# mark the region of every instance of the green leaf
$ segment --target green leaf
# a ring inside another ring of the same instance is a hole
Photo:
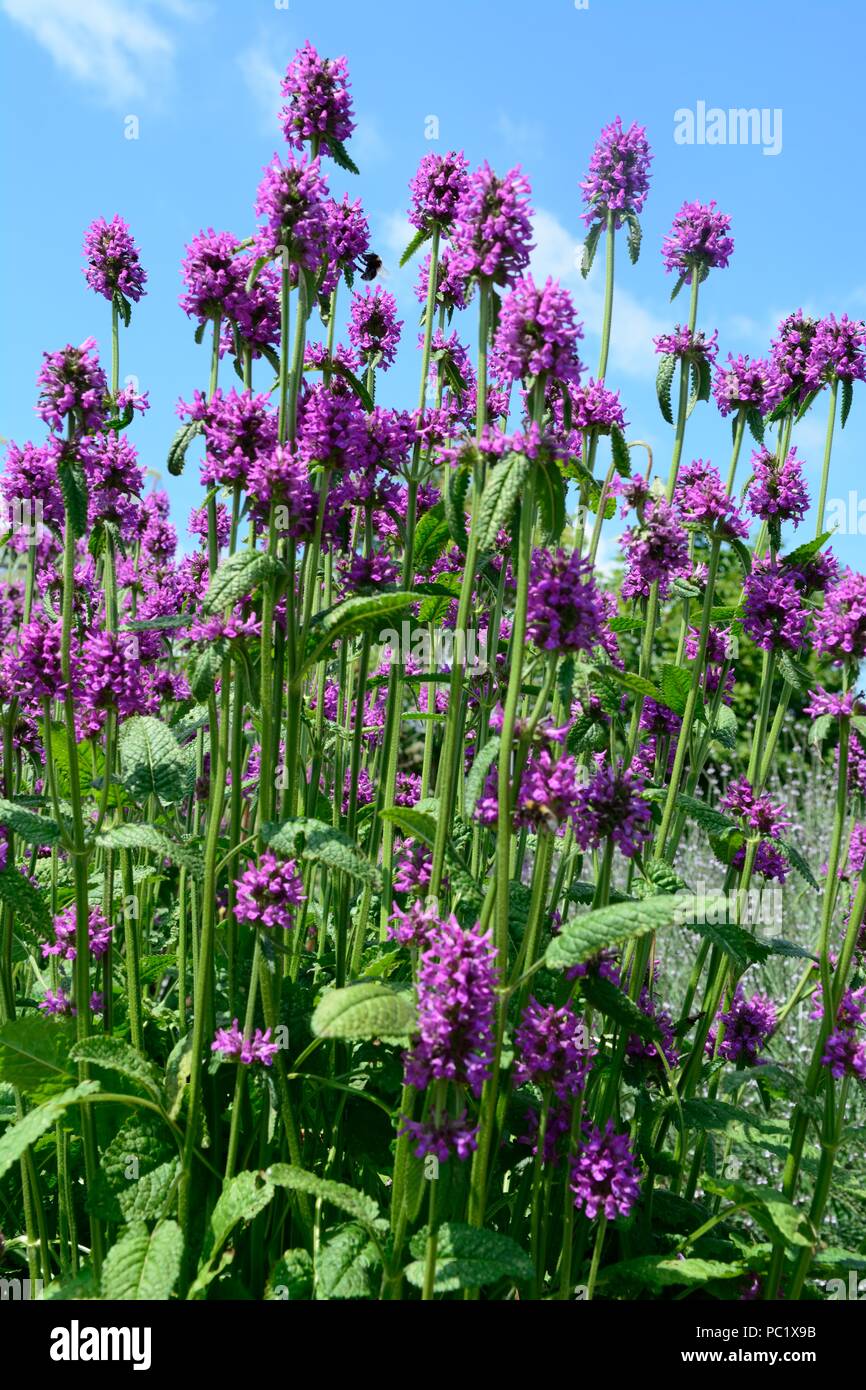
[[[228,649],[224,639],[220,639],[193,653],[187,671],[192,695],[198,700],[204,701],[214,692],[216,680]]]
[[[465,555],[468,545],[468,538],[466,526],[465,503],[471,478],[468,466],[461,466],[450,474],[443,500],[444,511],[450,534],[452,540]]]
[[[768,958],[770,951],[766,943],[738,924],[724,920],[727,907],[719,914],[723,920],[717,922],[704,920],[683,922],[684,925],[708,940],[732,960],[738,973],[742,973],[750,964],[762,962]]]
[[[744,1272],[744,1266],[738,1262],[729,1263],[688,1257],[680,1259],[675,1256],[647,1255],[607,1266],[601,1271],[598,1277],[599,1285],[611,1283],[631,1283],[640,1288],[659,1288],[675,1285],[702,1286],[715,1279],[729,1279],[741,1276]]]
[[[672,354],[664,353],[661,357],[657,373],[656,384],[658,402],[663,417],[667,423],[674,425],[671,400],[671,390],[677,358]]]
[[[552,969],[566,968],[584,961],[606,948],[618,946],[627,940],[665,929],[682,921],[684,897],[680,894],[651,897],[635,903],[615,904],[592,911],[568,922],[560,934],[549,943],[545,955],[545,963]],[[719,898],[694,899],[708,910]]]
[[[450,535],[444,504],[440,502],[423,514],[419,520],[415,531],[414,566],[415,572],[419,574],[427,574],[449,545]]]
[[[841,379],[841,402],[840,425],[844,429],[850,414],[851,407],[853,403],[853,379],[849,377]]]
[[[801,693],[808,691],[813,683],[813,679],[805,668],[794,660],[790,653],[783,648],[777,654],[778,669],[784,680],[792,689]]]
[[[101,1089],[96,1081],[85,1081],[49,1099],[30,1111],[0,1136],[0,1178],[4,1175],[12,1165],[20,1159],[29,1147],[58,1122],[68,1108]]]
[[[717,710],[715,720],[712,726],[712,736],[726,748],[732,751],[736,750],[738,728],[736,716],[730,706],[721,704]]]
[[[315,1296],[320,1299],[337,1300],[372,1297],[374,1293],[372,1274],[381,1264],[381,1256],[367,1229],[354,1223],[349,1223],[330,1233],[320,1248],[317,1256]]]
[[[665,663],[662,668],[661,679],[662,704],[680,716],[684,714],[690,691],[692,678],[690,671],[676,665]],[[702,698],[699,691],[696,709],[696,718],[705,720]]]
[[[308,671],[322,659],[337,640],[365,634],[375,641],[380,640],[386,620],[388,628],[397,619],[405,615],[412,604],[424,599],[424,594],[416,591],[394,590],[371,595],[354,596],[317,615],[311,622],[303,671]]]
[[[177,1167],[176,1151],[164,1121],[150,1112],[136,1110],[124,1122],[100,1154],[99,1166],[87,1194],[87,1210],[101,1219],[116,1223],[159,1218],[166,1204]]]
[[[185,844],[177,842],[153,825],[142,823],[126,823],[113,827],[96,837],[95,843],[98,847],[106,849],[145,850],[166,858],[176,865],[185,867],[198,877],[203,872],[203,857],[200,849],[196,843]]]
[[[175,1220],[161,1222],[151,1233],[143,1222],[136,1222],[128,1226],[106,1255],[102,1271],[101,1296],[107,1300],[140,1301],[164,1301],[170,1298],[180,1273],[184,1244],[183,1234]]]
[[[310,1254],[304,1248],[295,1248],[285,1252],[272,1268],[265,1291],[265,1300],[289,1301],[309,1301],[312,1295],[313,1277],[313,1266]]]
[[[499,735],[494,735],[488,740],[475,759],[465,781],[464,808],[465,820],[471,821],[478,801],[482,793],[490,768],[498,756],[500,744]]]
[[[43,894],[32,881],[10,863],[0,874],[0,901],[10,907],[17,918],[26,923],[43,936],[50,936],[52,931],[52,918]]]
[[[736,828],[736,823],[729,817],[717,811],[698,798],[693,797],[683,793],[678,793],[675,805],[710,834],[721,834]]]
[[[604,222],[599,220],[593,223],[585,239],[582,250],[581,263],[581,274],[584,279],[589,275],[595,256],[600,235],[605,226]]]
[[[271,823],[262,828],[263,839],[278,853],[288,858],[298,856],[304,860],[322,863],[331,870],[338,870],[372,886],[377,892],[381,885],[381,876],[378,869],[345,833],[313,818],[301,817],[281,824]]]
[[[181,426],[174,435],[168,452],[167,465],[169,473],[173,476],[178,476],[182,474],[186,459],[186,452],[191,442],[202,430],[202,423],[197,420]]]
[[[425,227],[416,231],[415,235],[411,239],[400,258],[399,265],[402,268],[412,259],[422,246],[432,235],[432,228]]]
[[[565,509],[566,483],[558,463],[552,458],[543,458],[538,461],[536,468],[536,498],[539,522],[542,538],[548,544],[553,545],[559,541],[566,523]]]
[[[74,1037],[74,1027],[66,1020],[50,1019],[41,1014],[23,1015],[0,1026],[0,1081],[8,1083],[31,1095],[37,1092],[44,1097],[49,1090],[62,1091],[75,1081],[75,1071],[69,1064],[69,1050]]]
[[[642,238],[642,233],[639,221],[635,213],[630,212],[625,215],[628,227],[627,240],[627,248],[631,264],[637,264],[640,253]]]
[[[582,995],[593,1008],[623,1026],[646,1042],[661,1041],[661,1032],[655,1020],[641,1010],[633,1000],[609,980],[599,975],[587,974],[580,982]]]
[[[78,461],[63,455],[57,467],[57,476],[61,489],[67,521],[76,539],[82,538],[87,532],[88,495],[86,479],[83,468]]]
[[[60,829],[55,821],[36,814],[26,808],[6,799],[0,799],[0,825],[7,826],[16,835],[27,843],[42,846],[52,845],[60,840]]]
[[[177,803],[189,793],[189,772],[181,749],[172,731],[160,720],[151,716],[131,716],[120,726],[118,742],[123,781],[130,795],[139,801],[144,801],[153,794],[163,803]]]
[[[756,442],[761,445],[764,439],[764,422],[759,410],[754,407],[749,407],[746,413],[746,420],[752,435]]]
[[[631,473],[631,463],[630,452],[623,431],[616,425],[612,425],[610,432],[612,455],[612,460],[617,473],[622,477],[629,477]]]
[[[604,678],[630,693],[647,698],[650,698],[659,703],[664,703],[662,692],[655,684],[634,672],[626,671],[621,671],[611,665],[596,669]]]
[[[375,1229],[379,1216],[378,1204],[367,1195],[347,1185],[322,1178],[300,1167],[286,1164],[275,1164],[266,1170],[266,1178],[274,1185],[322,1199],[341,1210],[370,1229]]]
[[[253,1171],[243,1171],[225,1183],[211,1216],[210,1225],[212,1240],[210,1251],[210,1261],[217,1254],[237,1224],[241,1222],[248,1223],[267,1207],[274,1195],[274,1187],[268,1177]]]
[[[787,1245],[810,1247],[811,1241],[804,1214],[796,1209],[783,1193],[769,1186],[757,1185],[739,1181],[718,1180],[707,1175],[701,1175],[700,1186],[707,1192],[747,1208],[762,1227],[771,1237],[781,1240]]]
[[[411,1034],[417,1026],[417,1015],[413,991],[405,989],[395,989],[378,982],[361,983],[326,991],[312,1016],[311,1027],[314,1036],[355,1040],[375,1038],[402,1038]]]
[[[822,892],[821,887],[807,862],[797,847],[788,839],[777,836],[771,838],[771,842],[779,848],[795,870],[816,892]]]
[[[330,136],[328,138],[328,146],[332,157],[337,165],[343,169],[356,175],[360,172],[357,166],[348,154],[343,143]]]
[[[804,543],[788,554],[780,557],[780,562],[783,567],[800,568],[808,564],[823,547],[833,536],[833,532],[827,531],[815,538]]]
[[[73,1060],[87,1062],[105,1070],[120,1074],[144,1090],[153,1099],[159,1102],[162,1097],[161,1080],[155,1067],[129,1044],[118,1038],[102,1035],[93,1035],[77,1043],[70,1054]]]
[[[276,558],[267,552],[241,550],[223,560],[211,578],[202,602],[203,611],[210,614],[222,612],[234,606],[239,600],[252,593],[263,580],[279,572],[282,568]]]
[[[411,807],[395,806],[383,808],[380,813],[381,817],[397,826],[405,834],[433,848],[435,843],[436,827],[435,818],[427,812],[423,812]]]
[[[438,1229],[434,1288],[435,1292],[448,1292],[463,1288],[478,1288],[505,1278],[512,1283],[526,1283],[534,1278],[533,1265],[528,1256],[514,1240],[500,1233],[468,1226],[458,1222],[445,1222]],[[413,1236],[409,1249],[416,1258],[405,1270],[406,1279],[416,1287],[423,1288],[425,1271],[426,1229]]]
[[[490,471],[482,494],[478,519],[478,541],[481,552],[493,550],[498,532],[508,527],[532,469],[532,464],[525,454],[512,452],[503,457]]]

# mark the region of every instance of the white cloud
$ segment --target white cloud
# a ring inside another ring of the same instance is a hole
[[[174,38],[164,22],[170,17],[189,18],[196,12],[186,0],[126,0],[121,5],[114,0],[0,0],[7,17],[22,26],[50,55],[58,67],[73,78],[97,90],[100,96],[111,105],[121,106],[130,101],[154,95],[171,73],[176,49]]]
[[[583,240],[568,232],[553,214],[544,209],[538,209],[533,220],[536,248],[532,255],[532,270],[536,278],[550,275],[567,285],[572,291],[579,316],[583,321],[588,335],[600,338],[603,319],[604,295],[602,285],[602,248],[586,281],[580,275]],[[609,375],[618,373],[650,379],[655,377],[656,367],[652,339],[670,326],[617,283],[614,298]],[[592,371],[595,365],[591,360],[588,365]]]
[[[356,119],[356,127],[349,143],[349,152],[363,172],[365,165],[381,162],[388,154],[388,145],[376,118],[360,114]]]
[[[280,132],[278,114],[282,106],[281,83],[285,70],[278,67],[274,62],[266,44],[263,42],[243,50],[236,58],[242,77],[259,112],[263,129],[277,137]]]
[[[525,119],[516,119],[501,109],[497,115],[494,128],[509,150],[515,150],[523,160],[534,159],[543,153],[545,145],[545,134],[542,125],[538,122]]]

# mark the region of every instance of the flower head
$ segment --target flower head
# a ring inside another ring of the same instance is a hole
[[[139,254],[126,222],[116,214],[109,223],[102,217],[90,224],[84,237],[84,253],[87,259],[85,277],[90,288],[110,301],[118,291],[128,300],[136,302],[143,296],[147,276],[140,264]]]
[[[355,127],[348,77],[348,64],[345,56],[334,59],[321,58],[313,44],[307,41],[295,54],[281,83],[281,92],[287,103],[280,113],[284,135],[289,144],[299,149],[308,141],[318,140],[322,153],[332,153],[332,147],[349,139]]]
[[[457,204],[452,237],[455,270],[465,279],[473,277],[493,280],[497,285],[511,285],[527,267],[532,247],[528,180],[517,166],[500,179],[486,162],[470,176]]]
[[[515,1060],[513,1078],[516,1087],[531,1082],[543,1088],[550,1088],[558,1100],[573,1097],[585,1088],[595,1049],[588,1044],[584,1022],[568,1003],[561,1007],[541,1004],[531,996],[515,1033]]]
[[[804,518],[809,506],[809,496],[803,474],[802,463],[796,455],[796,447],[792,447],[784,461],[779,465],[775,455],[764,448],[752,455],[752,478],[745,498],[752,515],[766,521],[775,519],[779,522],[792,521],[796,529]]]
[[[581,215],[588,227],[597,222],[605,222],[608,210],[614,214],[614,227],[619,228],[627,214],[638,215],[643,208],[649,189],[649,172],[652,156],[644,128],[634,123],[625,131],[619,115],[610,124],[604,127],[593,151],[587,176],[580,184],[588,211]]]
[[[89,337],[78,348],[71,345],[52,353],[43,353],[43,364],[38,374],[37,383],[40,389],[36,412],[53,431],[62,431],[67,416],[71,418],[76,433],[86,433],[98,429],[106,419],[108,387],[106,378],[95,351],[95,340]]]
[[[616,768],[605,762],[588,782],[578,787],[573,821],[575,840],[582,850],[598,848],[609,836],[627,858],[632,857],[651,834],[651,814],[649,805],[642,797],[643,780],[629,769]]]
[[[236,892],[235,913],[237,920],[268,928],[288,929],[294,926],[294,911],[304,900],[303,884],[293,859],[279,860],[272,851],[266,850],[260,857],[257,864],[250,864],[235,885]]]
[[[577,320],[571,295],[549,276],[543,287],[537,288],[531,275],[521,278],[502,304],[494,345],[493,364],[495,374],[505,382],[543,375],[558,381],[577,381],[582,367],[577,354],[577,342],[583,335],[583,328]]]
[[[723,416],[744,407],[756,410],[763,418],[774,410],[784,393],[782,376],[774,359],[750,359],[748,355],[740,355],[736,359],[729,352],[726,366],[722,365],[717,368],[712,390],[720,411]]]
[[[255,212],[267,220],[257,235],[258,254],[275,256],[284,247],[292,263],[315,270],[328,258],[329,220],[327,210],[328,186],[320,170],[320,160],[290,157],[285,165],[276,154],[265,170],[257,191]]]
[[[353,294],[350,315],[349,338],[365,366],[373,365],[383,372],[394,363],[403,323],[397,317],[396,298],[378,285],[375,289],[368,285],[363,292]]]
[[[463,929],[453,915],[430,929],[418,969],[418,1036],[410,1052],[405,1055],[406,1083],[422,1090],[432,1080],[450,1080],[467,1086],[477,1097],[492,1065],[496,970],[493,962],[495,954],[490,933],[483,933],[476,927]]]
[[[640,1172],[631,1149],[628,1135],[616,1133],[612,1119],[608,1120],[604,1130],[594,1127],[587,1131],[571,1167],[571,1189],[574,1194],[574,1205],[591,1220],[600,1214],[609,1219],[615,1219],[618,1215],[627,1216],[639,1196]]]
[[[691,284],[693,274],[696,270],[701,280],[711,268],[726,268],[734,245],[729,233],[731,217],[716,210],[716,200],[712,200],[705,206],[697,202],[684,202],[674,221],[671,231],[663,240],[663,260],[666,271],[678,273],[687,284]]]
[[[444,155],[429,153],[422,158],[417,171],[410,182],[412,204],[409,213],[409,222],[419,230],[427,230],[435,225],[446,231],[450,229],[454,219],[459,201],[466,188],[468,163],[462,152],[451,151]]]

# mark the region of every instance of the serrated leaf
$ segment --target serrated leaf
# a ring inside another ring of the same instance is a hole
[[[45,900],[39,888],[27,877],[10,863],[0,872],[0,901],[9,907],[17,917],[43,936],[49,936],[52,931],[52,918]]]
[[[684,900],[681,893],[647,898],[639,902],[615,904],[592,911],[567,923],[560,934],[551,941],[545,953],[545,963],[552,969],[566,968],[584,961],[606,948],[618,946],[627,940],[662,930],[682,921]],[[695,900],[707,910],[719,901],[717,897]]]
[[[803,1213],[797,1210],[783,1193],[771,1187],[737,1181],[720,1180],[704,1175],[700,1178],[700,1185],[705,1191],[729,1201],[739,1206],[746,1206],[760,1225],[773,1237],[789,1245],[808,1247],[812,1242],[807,1230]]]
[[[295,1248],[285,1252],[273,1267],[269,1276],[264,1296],[265,1300],[288,1301],[308,1301],[312,1295],[313,1281],[313,1264],[309,1252],[302,1248]]]
[[[298,1166],[285,1164],[275,1164],[265,1171],[268,1181],[276,1186],[322,1199],[346,1213],[367,1227],[374,1229],[379,1218],[379,1207],[372,1198],[350,1186],[322,1178]]]
[[[9,827],[14,834],[27,843],[42,846],[56,844],[60,838],[60,829],[54,820],[36,814],[26,808],[6,799],[0,799],[0,825]]]
[[[87,1062],[105,1070],[120,1074],[144,1090],[154,1100],[161,1101],[162,1091],[161,1079],[155,1067],[130,1045],[118,1038],[101,1035],[93,1035],[77,1043],[70,1054],[73,1060]]]
[[[60,485],[66,516],[66,521],[76,539],[81,539],[87,532],[88,496],[86,479],[83,468],[79,462],[64,455],[57,464],[57,478]]]
[[[38,1092],[44,1097],[48,1090],[63,1091],[76,1080],[74,1069],[69,1065],[69,1050],[74,1037],[74,1029],[69,1021],[31,1014],[21,1016],[0,1026],[0,1080],[15,1086],[28,1095]]]
[[[786,838],[777,836],[772,838],[771,843],[777,846],[798,874],[817,892],[822,892],[821,887],[807,862],[795,844]]]
[[[635,213],[626,213],[626,219],[628,227],[627,240],[627,250],[632,264],[638,264],[642,239],[642,233],[639,221]]]
[[[494,735],[488,740],[475,759],[465,781],[464,812],[467,822],[472,819],[477,803],[482,793],[490,768],[498,756],[500,741],[498,735]]]
[[[478,540],[480,551],[493,550],[499,531],[508,527],[532,469],[532,464],[525,454],[512,452],[507,454],[490,471],[482,494],[478,519]]]
[[[0,1137],[0,1178],[4,1175],[12,1165],[22,1157],[27,1148],[34,1144],[43,1134],[60,1120],[67,1109],[100,1089],[96,1081],[86,1081],[51,1098],[28,1112],[15,1124],[9,1127]]]
[[[405,989],[399,990],[377,982],[360,983],[325,992],[312,1017],[311,1028],[315,1037],[357,1040],[375,1038],[403,1038],[412,1033],[417,1025],[417,1015],[413,991]]]
[[[406,615],[412,604],[421,601],[425,595],[421,592],[402,590],[393,590],[371,595],[359,595],[345,600],[314,617],[310,625],[307,648],[302,670],[306,672],[319,662],[337,640],[365,634],[378,641],[384,630],[390,627],[397,618]]]
[[[841,403],[840,422],[841,428],[844,428],[848,420],[853,402],[853,378],[847,377],[841,379]]]
[[[603,221],[595,221],[590,229],[583,244],[581,259],[581,274],[584,279],[589,275],[595,256],[600,235],[605,225]]]
[[[449,545],[450,535],[444,504],[440,502],[420,516],[415,532],[414,545],[414,568],[417,574],[427,574]]]
[[[398,264],[402,268],[412,259],[422,246],[432,235],[432,228],[425,227],[416,231],[401,256]]]
[[[470,469],[466,466],[462,466],[450,474],[443,499],[444,511],[451,539],[465,555],[468,545],[468,537],[466,527],[465,502],[470,482]]]
[[[622,430],[616,425],[612,425],[610,431],[612,459],[616,472],[622,477],[629,477],[631,473],[631,461],[630,452]]]
[[[173,476],[178,476],[182,474],[186,459],[186,452],[191,442],[202,430],[202,423],[197,420],[181,426],[174,435],[169,450],[167,460],[167,466],[169,473]]]
[[[673,425],[673,418],[671,398],[671,390],[677,358],[672,354],[664,353],[661,357],[657,373],[656,384],[657,398],[662,415],[666,422]]]
[[[151,716],[135,716],[129,718],[120,726],[118,742],[123,781],[130,795],[141,802],[154,794],[162,803],[176,803],[187,795],[189,788],[189,774],[183,754],[172,731],[160,720]]]
[[[170,1298],[180,1273],[184,1244],[183,1234],[175,1220],[161,1222],[151,1233],[143,1222],[136,1222],[127,1227],[106,1255],[102,1271],[101,1296],[107,1300],[140,1301],[164,1301]]]
[[[204,613],[219,613],[231,608],[242,599],[253,593],[264,580],[280,572],[281,566],[277,559],[267,552],[243,550],[223,559],[212,577],[202,602]]]
[[[264,839],[277,853],[289,858],[298,856],[304,860],[319,862],[332,870],[339,870],[363,882],[369,883],[376,892],[381,886],[381,876],[379,870],[361,851],[347,834],[313,818],[301,817],[281,824],[274,823],[264,826],[262,833]]]
[[[446,1222],[438,1228],[434,1292],[448,1292],[463,1288],[478,1288],[505,1278],[517,1284],[532,1281],[534,1274],[532,1262],[516,1241],[498,1232],[480,1229],[455,1222]],[[409,1249],[417,1259],[404,1270],[407,1281],[417,1287],[423,1287],[425,1270],[426,1231],[422,1230],[413,1237]]]
[[[94,1181],[88,1190],[88,1211],[102,1219],[113,1222],[154,1219],[160,1216],[165,1205],[177,1166],[176,1149],[170,1140],[167,1125],[157,1116],[149,1112],[135,1111],[120,1127],[102,1152]]]
[[[274,1187],[269,1179],[254,1171],[243,1171],[224,1184],[219,1198],[211,1215],[210,1226],[212,1241],[210,1251],[211,1262],[238,1223],[249,1223],[268,1205],[274,1195]]]
[[[715,1279],[729,1279],[741,1276],[744,1272],[744,1266],[741,1262],[724,1263],[719,1261],[685,1257],[681,1259],[674,1256],[646,1255],[607,1266],[598,1275],[598,1284],[623,1283],[633,1283],[642,1288],[650,1287],[659,1288],[675,1285],[702,1286]]]
[[[381,1264],[381,1256],[367,1229],[354,1223],[349,1223],[330,1233],[319,1249],[316,1265],[315,1295],[317,1299],[336,1300],[371,1297],[374,1292],[372,1274]]]
[[[332,157],[339,166],[349,172],[358,175],[360,171],[347,152],[343,143],[330,136],[328,138],[328,146]]]
[[[146,850],[168,859],[174,864],[186,867],[192,874],[199,875],[203,869],[203,856],[198,845],[179,843],[154,826],[141,823],[128,823],[115,826],[96,837],[95,843],[98,847],[107,849]]]
[[[692,678],[690,671],[666,662],[662,668],[660,685],[661,689],[661,703],[676,714],[683,716],[690,693]],[[702,697],[699,691],[696,707],[696,717],[705,719]]]
[[[682,924],[708,940],[732,960],[738,972],[742,973],[750,964],[763,962],[770,954],[767,944],[737,923],[726,921],[727,905],[721,912],[722,920],[718,921],[707,921],[705,913],[702,920],[686,921]]]
[[[647,1043],[661,1040],[661,1032],[655,1020],[641,1010],[637,1004],[611,981],[598,974],[589,973],[580,980],[582,994],[589,1005],[615,1022],[628,1028],[629,1032],[635,1034]]]

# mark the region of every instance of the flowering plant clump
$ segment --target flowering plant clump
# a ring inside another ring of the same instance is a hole
[[[159,1299],[291,1298],[563,1300],[631,1297],[816,1300],[831,1269],[857,1269],[864,1238],[837,1197],[854,1185],[866,1076],[866,577],[833,557],[824,523],[834,441],[866,376],[866,327],[849,316],[789,314],[763,356],[719,352],[718,331],[700,322],[706,283],[732,261],[732,216],[712,202],[683,202],[660,256],[689,310],[655,338],[660,418],[632,437],[633,403],[615,376],[620,237],[635,262],[651,183],[647,131],[617,117],[603,127],[583,181],[584,273],[604,242],[605,295],[584,305],[601,345],[589,368],[579,295],[547,274],[526,172],[471,166],[463,152],[427,153],[406,184],[421,325],[404,330],[403,286],[376,254],[349,147],[355,127],[347,58],[326,58],[306,42],[283,80],[282,144],[259,179],[248,169],[244,228],[200,231],[179,254],[179,301],[211,370],[176,386],[180,428],[166,444],[169,479],[186,469],[201,490],[188,520],[154,487],[132,441],[148,395],[119,382],[127,328],[150,310],[147,255],[120,214],[87,227],[83,251],[97,337],[46,352],[36,376],[34,437],[6,449],[0,590],[3,781],[0,814],[0,1258],[12,1250],[54,1298],[110,1299],[140,1287]],[[733,429],[730,456],[713,461],[699,439],[714,402]],[[399,400],[400,358],[417,356],[417,398]],[[816,414],[826,433],[821,465],[810,456]],[[756,449],[742,464],[746,425]]]

